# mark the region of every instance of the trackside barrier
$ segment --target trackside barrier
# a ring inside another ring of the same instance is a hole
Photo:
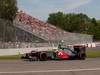
[[[53,49],[57,49],[57,47],[40,47],[36,48],[23,48],[11,49],[0,49],[0,56],[13,55],[17,55],[27,53],[33,50],[36,51],[45,51],[49,50],[49,51]]]
[[[18,48],[4,49],[0,49],[0,56],[11,55],[15,55],[27,53],[33,50],[36,51],[45,51],[55,49],[57,49],[57,47],[38,47],[34,48]],[[100,48],[100,43],[89,43],[84,45],[87,45],[88,48],[98,47],[99,46]]]
[[[87,47],[91,48],[96,47],[96,44],[94,43],[89,43],[88,42]]]

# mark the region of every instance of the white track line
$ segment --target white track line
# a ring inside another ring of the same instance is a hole
[[[0,72],[0,74],[2,74],[9,73],[7,74],[11,73],[9,74],[13,73],[15,74],[15,73],[19,74],[20,73],[41,73],[54,72],[74,72],[87,71],[99,71],[100,69],[100,68],[92,68],[88,69],[77,69],[65,70],[46,70],[34,71],[18,71],[6,72]]]

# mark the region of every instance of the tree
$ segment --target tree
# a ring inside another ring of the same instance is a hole
[[[95,40],[99,40],[100,42],[100,21],[96,21],[96,24],[94,34],[94,38]]]
[[[17,10],[17,1],[15,0],[0,0],[0,18],[12,21],[15,19]]]
[[[58,12],[56,13],[51,13],[48,18],[47,22],[48,22],[65,30],[70,32],[81,33],[90,34],[94,36],[94,38],[93,36],[94,40],[100,40],[100,21],[96,21],[95,17],[94,19],[93,17],[92,19],[85,14],[81,13],[75,14],[76,13],[71,13],[65,14],[62,12]]]
[[[6,42],[9,41],[14,41],[15,37],[15,28],[13,24],[13,20],[15,19],[17,10],[17,1],[15,0],[0,0],[0,41]]]
[[[97,22],[95,18],[92,18],[91,21],[94,25],[95,26],[97,26]]]
[[[48,19],[47,23],[48,22],[57,26],[67,31],[72,32],[78,32],[81,33],[79,32],[84,33],[90,28],[88,28],[91,22],[91,19],[86,15],[81,13],[77,14],[74,13],[64,14],[61,12],[56,12],[58,13],[53,13],[49,15]]]
[[[62,27],[64,22],[64,17],[65,17],[63,13],[61,12],[57,12],[59,13],[53,13],[49,15],[51,17],[49,17],[47,22],[55,25],[56,26],[58,26]]]

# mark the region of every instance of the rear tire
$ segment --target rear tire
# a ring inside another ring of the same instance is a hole
[[[85,60],[86,58],[86,54],[84,53],[82,53],[80,58],[81,60]]]

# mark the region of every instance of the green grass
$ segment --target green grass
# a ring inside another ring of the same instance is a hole
[[[86,52],[87,58],[100,58],[100,50],[87,50]]]
[[[0,56],[0,60],[16,60],[21,59],[21,56],[23,55],[10,55],[8,56]]]

